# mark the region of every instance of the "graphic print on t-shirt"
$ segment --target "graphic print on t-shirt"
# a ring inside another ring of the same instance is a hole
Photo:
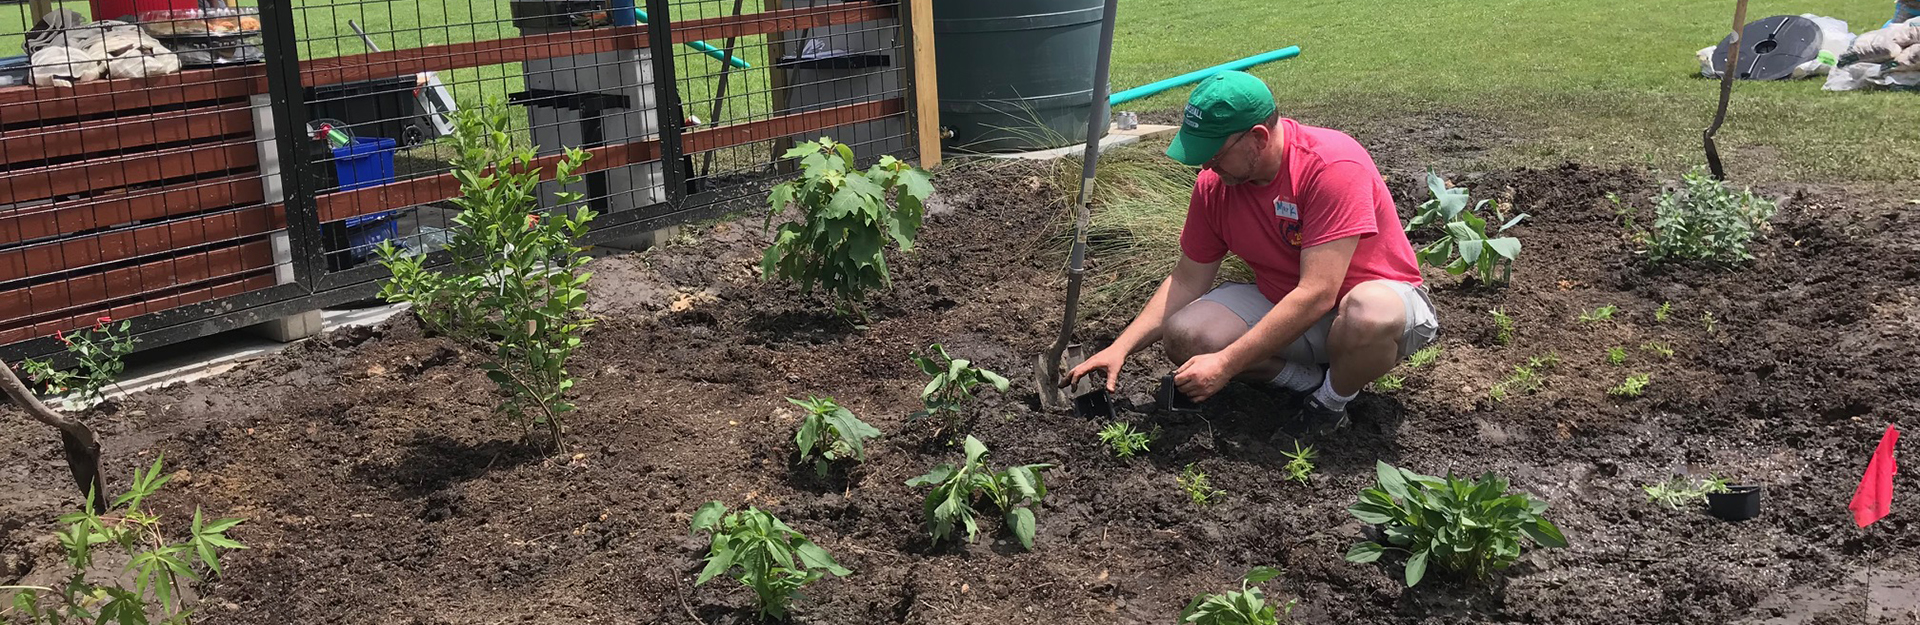
[[[1277,198],[1274,201],[1275,213],[1282,236],[1282,242],[1294,248],[1300,248],[1303,242],[1303,234],[1299,218],[1299,208],[1296,204]]]

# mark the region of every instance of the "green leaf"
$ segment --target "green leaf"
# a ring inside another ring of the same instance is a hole
[[[1245,575],[1243,579],[1246,584],[1260,584],[1270,580],[1281,575],[1281,571],[1272,567],[1262,566],[1258,566],[1253,568]]]
[[[1004,377],[994,372],[983,369],[978,369],[979,374],[991,384],[997,391],[1006,392],[1010,387],[1009,381]]]
[[[715,528],[728,507],[720,501],[714,500],[702,505],[693,516],[689,532],[696,532],[702,530],[710,530]]]
[[[968,464],[977,464],[988,452],[986,446],[976,438],[969,434],[963,444]]]
[[[803,419],[802,423],[796,434],[796,443],[803,458],[811,455],[813,447],[820,437],[821,419],[818,415],[810,415]]]
[[[1357,563],[1369,563],[1378,560],[1384,553],[1384,547],[1374,542],[1362,542],[1352,546],[1346,554],[1346,561]]]
[[[1543,546],[1551,548],[1564,548],[1568,546],[1567,540],[1558,528],[1543,517],[1530,524],[1523,525],[1519,528],[1537,543]]]
[[[932,486],[942,484],[952,477],[956,470],[953,466],[944,464],[935,467],[929,473],[908,480],[905,485],[911,487]]]
[[[1400,470],[1382,461],[1376,461],[1376,471],[1378,482],[1382,489],[1390,495],[1399,499],[1405,499],[1409,498],[1406,480]]]
[[[1406,585],[1410,587],[1417,585],[1424,575],[1426,569],[1429,551],[1421,550],[1410,557],[1406,564],[1405,575]]]
[[[1349,508],[1349,512],[1358,519],[1371,525],[1380,525],[1391,523],[1395,518],[1392,509],[1382,507],[1376,504],[1362,503],[1357,503]]]
[[[849,575],[851,571],[843,567],[832,558],[830,554],[810,541],[802,540],[797,540],[793,542],[794,550],[801,562],[809,568],[825,569],[835,575],[843,577]]]
[[[1024,549],[1028,551],[1032,551],[1035,532],[1035,520],[1033,512],[1027,507],[1016,507],[1006,512],[1006,519],[1014,535]]]
[[[1510,237],[1502,237],[1504,238],[1489,239],[1485,240],[1486,246],[1491,249],[1501,257],[1510,260],[1515,259],[1521,250],[1521,243],[1519,239]]]
[[[1498,231],[1504,231],[1513,227],[1531,215],[1523,213],[1514,217],[1499,227]]]
[[[716,537],[713,548],[709,555],[707,564],[696,580],[695,585],[698,586],[727,571],[733,564],[736,552],[731,549],[723,548],[722,539]]]

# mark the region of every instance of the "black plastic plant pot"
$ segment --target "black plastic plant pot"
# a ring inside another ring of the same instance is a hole
[[[1082,418],[1104,421],[1111,421],[1115,419],[1116,415],[1110,394],[1103,388],[1097,388],[1073,398],[1073,410],[1076,415]]]
[[[1742,521],[1759,516],[1762,487],[1757,485],[1736,485],[1728,487],[1728,493],[1707,493],[1709,512],[1715,517],[1728,521]]]
[[[1170,374],[1163,377],[1157,397],[1157,402],[1160,409],[1173,412],[1199,412],[1200,408],[1198,404],[1179,391],[1175,382],[1175,376]]]

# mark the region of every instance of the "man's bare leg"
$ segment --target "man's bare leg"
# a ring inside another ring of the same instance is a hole
[[[1163,350],[1176,367],[1195,356],[1222,351],[1248,331],[1245,321],[1225,305],[1211,300],[1199,300],[1176,312],[1168,319],[1163,340]],[[1246,382],[1270,383],[1286,369],[1288,362],[1280,358],[1273,358],[1242,371],[1234,379]]]
[[[1398,364],[1407,323],[1406,302],[1394,288],[1383,282],[1376,281],[1356,285],[1341,302],[1329,333],[1327,350],[1331,360],[1328,378],[1332,392],[1349,399],[1372,381],[1388,373]]]

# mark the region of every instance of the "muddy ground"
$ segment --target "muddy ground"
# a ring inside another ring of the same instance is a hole
[[[1264,587],[1304,623],[1913,623],[1920,537],[1906,502],[1868,532],[1853,527],[1845,506],[1881,431],[1889,422],[1914,427],[1920,374],[1920,216],[1897,195],[1846,187],[1761,188],[1784,203],[1746,270],[1650,269],[1633,254],[1609,192],[1645,212],[1659,183],[1648,171],[1568,166],[1456,175],[1456,181],[1533,215],[1515,230],[1526,244],[1513,287],[1487,291],[1431,274],[1443,326],[1439,360],[1404,374],[1405,388],[1357,399],[1352,429],[1319,440],[1319,470],[1305,485],[1283,479],[1277,395],[1237,384],[1199,416],[1153,413],[1149,393],[1167,364],[1151,349],[1130,364],[1122,418],[1161,433],[1146,458],[1112,459],[1094,437],[1100,424],[1036,410],[1030,360],[1052,339],[1060,304],[1059,258],[1043,225],[1063,210],[1044,173],[1014,165],[942,176],[943,212],[929,218],[918,253],[896,263],[896,283],[861,330],[826,313],[823,301],[756,277],[763,240],[755,218],[698,229],[669,248],[596,260],[592,310],[602,320],[577,356],[572,454],[549,456],[516,442],[518,431],[491,414],[492,390],[472,358],[403,317],[385,327],[330,333],[211,380],[142,394],[95,413],[117,479],[163,452],[177,479],[153,505],[182,523],[194,508],[249,519],[231,534],[253,548],[226,556],[226,576],[198,587],[201,624],[750,623],[752,594],[724,579],[692,587],[707,542],[686,531],[691,512],[708,499],[769,509],[855,571],[811,585],[795,616],[802,623],[1167,623],[1196,594],[1233,588],[1246,568],[1274,564],[1286,573]],[[1535,553],[1484,583],[1432,574],[1416,589],[1402,587],[1398,560],[1355,566],[1342,556],[1366,529],[1346,512],[1380,459],[1427,473],[1497,471],[1546,502],[1572,547]],[[1022,552],[990,512],[977,543],[931,547],[919,517],[921,491],[903,482],[961,454],[925,422],[908,423],[925,380],[906,355],[932,341],[1016,380],[1010,394],[987,393],[970,428],[1000,463],[1052,463],[1035,552]],[[77,504],[51,434],[25,426],[0,433],[0,585],[61,575],[52,519]],[[829,394],[886,433],[865,464],[823,480],[793,462],[796,415],[783,398]],[[1763,516],[1738,524],[1649,504],[1639,487],[1689,470],[1766,484]],[[1392,159],[1424,134],[1377,138],[1404,216],[1418,203],[1424,163]],[[1561,358],[1540,392],[1491,401],[1488,389],[1516,365],[1549,352]],[[1189,463],[1209,474],[1225,501],[1205,508],[1189,503],[1174,478]],[[1642,371],[1653,377],[1642,398],[1614,399],[1605,390]],[[1488,309],[1500,307],[1518,321],[1516,340],[1497,346]],[[1110,338],[1126,315],[1098,314],[1082,334]],[[1611,323],[1578,323],[1576,316],[1605,304],[1622,311]],[[1911,471],[1896,478],[1896,492],[1909,499],[1920,485]],[[1651,340],[1672,346],[1670,360],[1638,348]],[[1604,362],[1614,345],[1630,351],[1621,367]]]

